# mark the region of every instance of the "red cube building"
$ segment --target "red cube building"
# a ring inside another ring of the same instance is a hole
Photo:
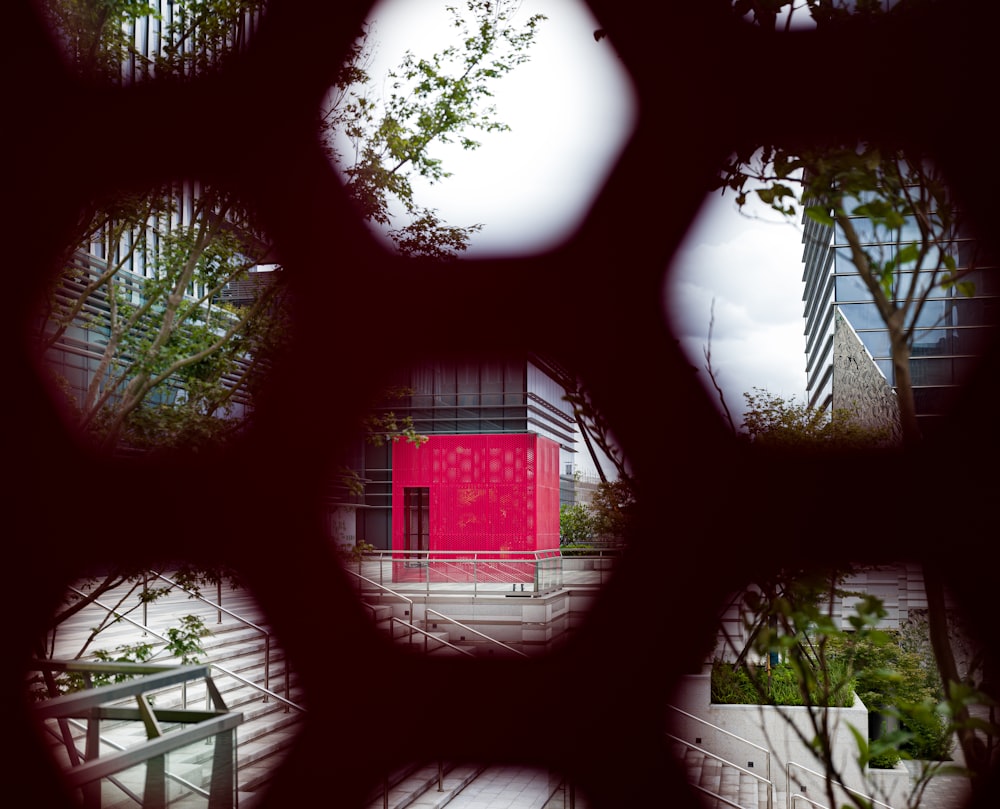
[[[470,434],[433,434],[420,446],[400,440],[392,448],[392,539],[394,580],[469,581],[475,576],[478,581],[531,582],[536,569],[526,561],[559,555],[559,444],[533,433]]]

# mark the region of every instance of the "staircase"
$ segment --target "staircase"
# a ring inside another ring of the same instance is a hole
[[[211,676],[229,711],[242,713],[244,720],[237,728],[237,780],[240,806],[252,806],[254,795],[259,793],[283,761],[304,717],[301,689],[297,685],[294,673],[287,670],[284,652],[271,638],[267,689],[300,707],[293,707],[264,692],[266,639],[264,633],[244,622],[248,620],[260,626],[263,619],[254,600],[241,591],[227,592],[224,597],[226,609],[245,620],[241,621],[227,614],[219,624],[215,610],[184,595],[172,596],[150,605],[147,621],[151,631],[161,634],[181,615],[199,613],[212,633],[201,640],[204,653],[198,655],[199,662],[212,664]],[[169,759],[168,770],[204,788],[211,773],[212,744],[206,743]],[[209,707],[205,681],[193,681],[182,690],[180,686],[155,692],[153,705],[156,709],[186,706],[192,710]],[[92,607],[59,631],[54,657],[72,657],[80,647],[80,638],[103,614]],[[113,649],[119,644],[148,641],[159,647],[159,640],[125,621],[113,625],[101,637],[100,648]],[[146,737],[141,723],[103,721],[100,735],[114,743],[126,746]],[[66,762],[66,754],[60,740],[53,736],[53,754],[58,761]],[[78,751],[85,748],[84,729],[72,728]],[[175,662],[159,654],[152,662]],[[113,807],[112,799],[103,805]]]
[[[213,663],[213,679],[229,710],[241,712],[245,718],[237,731],[237,782],[243,806],[243,793],[257,792],[271,778],[287,753],[304,717],[303,710],[291,707],[232,676],[236,675],[257,685],[264,684],[264,640],[253,628],[234,626],[214,632],[204,645],[206,653],[203,660]],[[269,690],[284,697],[288,678],[287,699],[301,707],[302,691],[297,686],[294,673],[287,670],[283,650],[272,645],[270,653]]]
[[[682,762],[690,784],[699,787],[703,805],[709,809],[724,809],[735,806],[745,809],[767,809],[767,784],[742,770],[738,766],[725,762],[695,748],[675,741],[674,746],[675,755]]]

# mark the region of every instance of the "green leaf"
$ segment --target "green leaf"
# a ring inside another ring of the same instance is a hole
[[[914,242],[906,245],[900,248],[896,257],[896,265],[901,266],[917,261],[920,255],[920,247],[918,243]]]
[[[830,210],[822,206],[815,205],[805,208],[805,215],[814,221],[822,225],[828,226],[832,226],[836,223]]]

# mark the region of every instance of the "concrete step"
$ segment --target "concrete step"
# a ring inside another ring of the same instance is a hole
[[[684,745],[676,744],[673,751],[682,762],[689,782],[711,794],[699,793],[705,806],[723,809],[731,805],[716,799],[721,798],[734,803],[744,809],[767,809],[767,785],[762,783],[752,776],[740,771],[738,767],[708,756]]]
[[[367,809],[383,809],[387,804],[390,809],[407,809],[412,806],[421,809],[441,809],[453,800],[486,769],[485,765],[456,764],[445,763],[441,768],[436,764],[412,767],[393,773],[388,782],[388,801],[380,789],[370,800]]]
[[[212,677],[229,711],[242,712],[245,721],[237,728],[237,760],[239,790],[249,796],[266,784],[290,748],[304,714],[286,706],[277,699],[266,699],[261,691],[214,667]],[[225,613],[220,624],[217,610],[179,593],[148,605],[146,618],[149,628],[162,634],[183,615],[198,614],[212,633],[202,639],[201,663],[211,663],[262,687],[264,683],[266,641],[263,632]],[[73,656],[104,612],[93,606],[60,631],[55,656]],[[207,689],[203,680],[155,692],[152,696],[155,709],[180,706],[184,700],[189,708],[201,709],[207,706]],[[212,743],[203,743],[171,759],[170,769],[182,768],[193,783],[204,786],[211,774]],[[284,697],[287,679],[291,700],[301,702],[302,694],[293,672],[287,671],[285,657],[274,634],[270,637],[269,689]],[[124,620],[108,628],[92,648],[116,649],[119,645],[146,642],[162,648],[163,643]],[[223,602],[227,609],[259,626],[264,626],[260,610],[246,592],[225,590]],[[119,744],[132,745],[146,739],[141,723],[102,723],[102,733]],[[58,738],[52,736],[53,754],[61,761],[68,757]],[[84,748],[83,730],[72,731],[79,750]],[[175,663],[160,653],[152,662]],[[129,615],[135,620],[143,620],[138,611]],[[104,603],[118,603],[110,595]]]

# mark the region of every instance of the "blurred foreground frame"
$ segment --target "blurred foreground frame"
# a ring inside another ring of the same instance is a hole
[[[743,142],[880,136],[932,147],[986,246],[997,253],[1000,175],[992,129],[974,123],[1000,70],[992,54],[1000,9],[988,2],[935,3],[895,27],[850,25],[825,33],[770,34],[738,24],[722,4],[589,3],[635,81],[640,103],[638,130],[578,234],[557,251],[531,258],[413,265],[380,249],[353,211],[316,137],[314,112],[370,3],[274,0],[247,54],[206,79],[114,91],[81,85],[66,75],[30,0],[8,3],[2,81],[8,124],[5,174],[7,387],[3,410],[9,554],[2,720],[13,744],[4,752],[4,799],[9,806],[75,807],[42,743],[25,697],[24,669],[43,621],[74,574],[109,559],[141,565],[164,550],[191,563],[226,560],[251,584],[310,696],[305,732],[263,801],[264,807],[312,806],[320,795],[341,806],[361,806],[385,763],[417,758],[521,763],[563,772],[596,806],[699,805],[663,738],[665,707],[677,677],[699,665],[711,644],[721,599],[755,573],[779,564],[914,561],[932,564],[948,579],[977,634],[995,632],[995,545],[1000,364],[995,340],[943,433],[911,453],[823,456],[753,453],[733,442],[665,327],[661,277],[724,157]],[[413,661],[376,643],[324,539],[317,517],[320,478],[391,369],[453,345],[455,333],[466,335],[466,352],[539,350],[576,369],[614,430],[640,484],[640,523],[621,567],[573,642],[552,656],[523,661]],[[38,292],[82,202],[96,193],[177,174],[226,182],[243,196],[273,236],[293,289],[296,346],[276,369],[245,445],[212,455],[130,463],[90,455],[69,435],[29,359],[24,333]],[[476,327],[483,318],[521,310],[526,289],[603,327],[569,336],[558,318],[523,319],[503,339]],[[863,59],[865,76],[884,77],[894,101],[864,87],[828,87],[823,64]],[[356,301],[377,296],[385,306],[384,330],[364,353],[350,347],[364,324]],[[486,721],[432,706],[474,706],[486,699],[522,710],[530,722]],[[397,732],[401,700],[422,705],[419,735]],[[995,772],[973,806],[997,806],[1000,790]],[[411,329],[411,312],[422,312],[422,329]],[[144,135],[121,121],[149,122]],[[928,115],[898,116],[931,105]]]

